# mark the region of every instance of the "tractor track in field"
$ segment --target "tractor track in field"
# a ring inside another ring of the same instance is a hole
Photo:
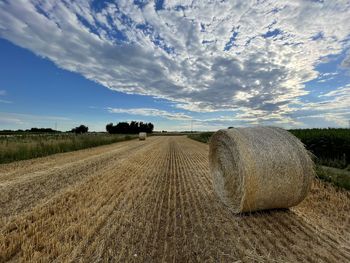
[[[149,137],[145,142],[136,140],[4,165],[0,165],[0,262],[34,262],[38,261],[73,262],[280,262],[350,262],[350,196],[348,192],[336,190],[331,186],[315,180],[311,192],[305,200],[295,208],[235,215],[220,202],[213,189],[208,164],[208,146],[186,137]]]

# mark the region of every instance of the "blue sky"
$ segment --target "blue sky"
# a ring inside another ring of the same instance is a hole
[[[103,1],[0,1],[0,129],[14,129],[36,127],[57,127],[61,130],[67,130],[79,124],[87,124],[91,130],[102,131],[107,123],[134,120],[154,122],[156,130],[189,130],[192,122],[195,130],[214,130],[231,126],[274,125],[286,128],[325,127],[348,127],[350,117],[350,49],[350,1],[247,1]]]

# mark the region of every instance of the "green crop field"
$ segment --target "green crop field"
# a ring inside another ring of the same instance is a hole
[[[350,190],[350,129],[332,128],[327,129],[294,129],[289,131],[301,140],[307,149],[314,155],[314,159],[317,166],[316,172],[319,178],[332,183],[337,186]],[[188,135],[189,138],[205,143],[208,143],[213,132],[204,132]]]
[[[302,141],[308,150],[314,154],[317,158],[316,162],[323,165],[339,168],[346,168],[350,163],[350,129],[298,129],[289,131],[292,133]]]

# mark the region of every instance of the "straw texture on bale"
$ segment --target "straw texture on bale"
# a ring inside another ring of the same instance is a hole
[[[280,208],[286,208],[297,205],[305,198],[310,188],[312,180],[314,176],[314,165],[308,152],[300,141],[289,132],[280,128],[272,127],[254,127],[250,128],[237,128],[220,130],[213,135],[210,141],[209,161],[215,189],[221,200],[235,213],[248,212],[267,209]]]
[[[140,132],[139,135],[139,140],[145,140],[147,135],[146,132]]]

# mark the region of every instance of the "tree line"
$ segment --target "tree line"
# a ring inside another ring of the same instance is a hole
[[[106,131],[111,134],[136,134],[140,132],[152,133],[155,126],[151,123],[146,123],[134,121],[129,122],[131,123],[125,122],[120,122],[113,126],[113,122],[106,125]],[[13,131],[15,130],[0,130],[0,134],[9,134],[42,133],[61,133],[61,131],[54,130],[50,128],[32,128],[30,129]],[[88,126],[84,125],[81,125],[74,128],[67,132],[78,134],[83,134],[88,132],[89,130]]]
[[[61,133],[61,131],[58,131],[51,128],[38,128],[34,127],[34,128],[23,130],[24,129],[12,130],[7,129],[5,130],[0,130],[0,135],[6,135],[17,134],[34,133]]]
[[[72,133],[80,134],[87,133],[89,128],[88,127],[84,125],[79,125],[81,126],[76,127],[71,130]]]
[[[140,132],[144,132],[151,133],[153,132],[154,126],[152,123],[146,123],[134,121],[129,122],[131,123],[125,122],[120,122],[114,126],[112,122],[106,125],[106,131],[111,134],[136,134]]]

